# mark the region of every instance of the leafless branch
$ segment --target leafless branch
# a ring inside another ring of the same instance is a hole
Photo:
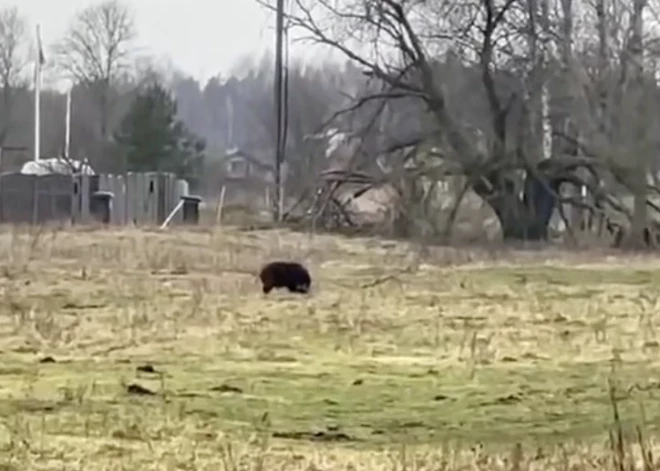
[[[64,37],[54,48],[59,67],[74,80],[94,91],[100,108],[100,138],[105,141],[109,138],[109,126],[111,104],[109,95],[111,86],[121,73],[128,68],[133,42],[136,36],[134,21],[129,8],[119,0],[104,0],[102,3],[90,6],[78,12],[68,29]]]
[[[106,0],[100,4],[87,7],[79,12],[71,24],[65,36],[55,47],[55,51],[59,60],[59,64],[72,78],[85,85],[93,85],[98,82],[109,83],[124,69],[129,66],[129,61],[132,43],[136,36],[134,21],[128,8],[118,0]]]
[[[16,7],[0,9],[0,84],[2,91],[0,118],[0,147],[4,146],[7,138],[13,126],[14,96],[17,89],[25,83],[25,78],[24,74],[28,59],[25,48],[27,44],[27,25],[25,20],[19,13]]]

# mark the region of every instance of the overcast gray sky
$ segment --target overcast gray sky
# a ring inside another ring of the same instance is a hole
[[[139,36],[140,51],[157,57],[168,56],[177,67],[190,74],[203,80],[218,73],[226,73],[245,53],[257,53],[272,43],[274,32],[271,17],[253,0],[127,0],[134,13]],[[13,0],[19,9],[28,19],[33,31],[36,24],[40,23],[42,39],[45,45],[50,45],[63,35],[70,20],[78,10],[96,2],[92,0]],[[2,0],[4,5],[12,0]]]

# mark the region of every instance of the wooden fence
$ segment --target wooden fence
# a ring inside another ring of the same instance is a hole
[[[9,173],[0,175],[0,223],[18,224],[22,223],[41,224],[53,221],[70,222],[76,224],[83,224],[99,219],[95,212],[95,200],[99,199],[99,194],[103,192],[112,194],[110,223],[118,225],[132,224],[141,225],[161,224],[184,196],[188,195],[187,181],[178,179],[174,174],[151,172],[149,173],[130,173],[126,175],[65,175],[59,174],[37,175],[26,175],[18,173]],[[176,223],[182,216],[178,215],[172,222]]]

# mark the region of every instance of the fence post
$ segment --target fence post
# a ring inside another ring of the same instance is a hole
[[[80,218],[83,225],[89,221],[90,209],[90,175],[81,174],[80,195]]]
[[[39,201],[38,180],[39,176],[35,175],[32,179],[33,206],[32,209],[32,225],[36,225],[38,222]]]

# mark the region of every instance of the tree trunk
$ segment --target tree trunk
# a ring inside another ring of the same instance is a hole
[[[636,111],[634,115],[633,132],[634,139],[632,147],[635,153],[632,188],[634,196],[634,206],[630,239],[624,243],[631,248],[642,248],[646,245],[645,234],[647,227],[647,178],[649,166],[648,149],[645,133],[644,113],[640,113],[645,107],[644,98],[643,67],[643,47],[642,43],[643,31],[643,13],[647,0],[635,0],[633,5],[632,26],[632,32],[628,48],[632,71],[631,84],[626,94],[632,109]]]
[[[489,181],[505,181],[500,187],[490,188],[481,182],[474,187],[475,192],[493,209],[500,223],[503,239],[508,242],[521,241],[543,241],[548,239],[548,229],[552,215],[557,206],[557,194],[560,184],[545,179],[542,175],[536,176],[528,172],[525,180],[523,194],[521,198],[511,180],[507,180],[505,175],[490,175]]]
[[[626,244],[627,247],[634,248],[644,248],[646,245],[645,233],[647,226],[647,194],[646,190],[647,170],[645,166],[640,163],[635,172],[634,193],[634,205],[632,221],[632,225],[630,233],[630,239]],[[639,160],[645,159],[640,155]]]

